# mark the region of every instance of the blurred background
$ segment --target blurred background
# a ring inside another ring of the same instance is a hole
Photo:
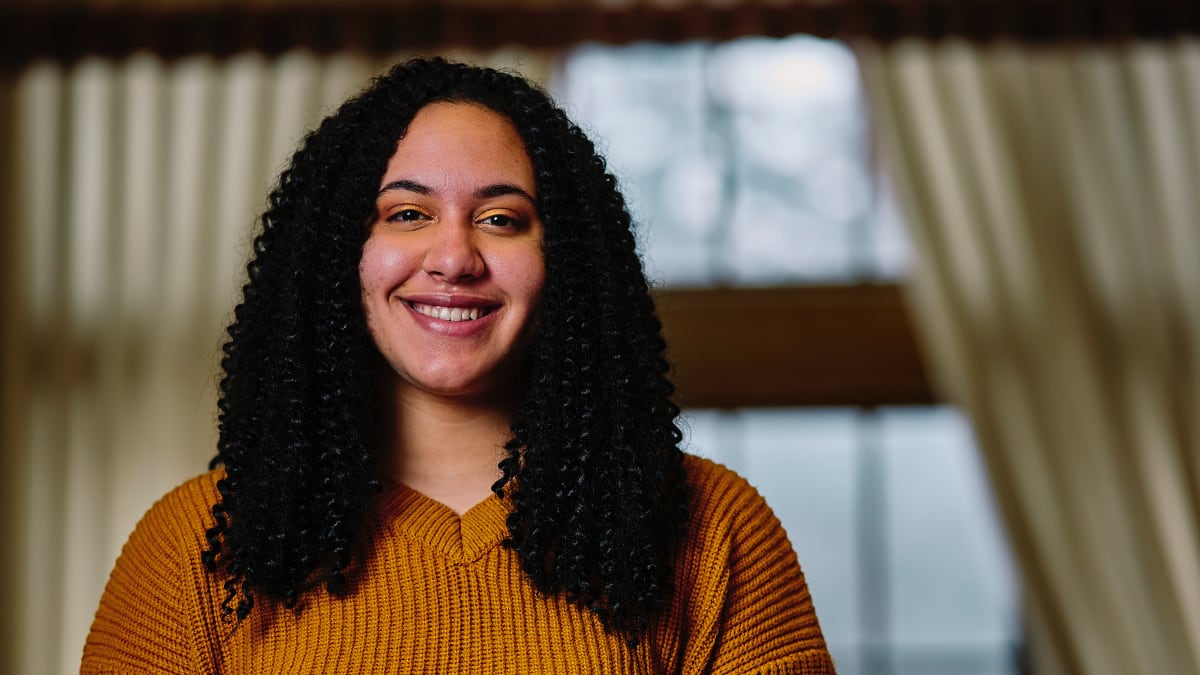
[[[391,63],[416,54],[437,54],[516,70],[543,84],[600,145],[630,200],[671,347],[688,448],[746,474],[779,513],[804,566],[829,645],[842,675],[1182,674],[1200,672],[1200,11],[1183,0],[465,0],[450,3],[312,0],[8,0],[0,9],[0,449],[0,594],[0,673],[76,673],[84,638],[114,558],[139,517],[164,491],[204,470],[215,449],[215,383],[224,327],[239,296],[246,255],[267,190],[308,128]]]

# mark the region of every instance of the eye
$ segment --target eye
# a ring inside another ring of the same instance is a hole
[[[516,228],[521,224],[518,220],[510,216],[500,213],[494,213],[486,216],[480,220],[481,223],[498,227],[507,228]]]
[[[427,215],[420,211],[415,209],[402,209],[387,217],[388,222],[414,222],[427,219]]]

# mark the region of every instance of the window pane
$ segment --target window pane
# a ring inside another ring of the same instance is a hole
[[[907,408],[868,412],[849,409],[686,411],[685,422],[687,449],[723,463],[743,475],[764,495],[784,525],[802,563],[831,650],[842,674],[885,672],[897,675],[1013,675],[1013,650],[1020,643],[1014,575],[968,425],[956,411],[946,408]]]
[[[888,213],[870,165],[864,108],[854,54],[841,42],[798,36],[781,40],[751,38],[718,44],[587,46],[569,52],[555,90],[558,96],[605,152],[630,202],[651,277],[667,285],[766,285],[890,278],[903,273],[907,252],[902,233]]]
[[[884,467],[888,542],[887,548],[890,625],[899,666],[894,672],[930,673],[930,655],[940,651],[956,663],[954,673],[994,673],[1003,664],[1017,635],[1014,576],[986,480],[966,421],[951,409],[893,409],[882,412],[879,418]]]
[[[778,516],[798,554],[818,612],[825,637],[843,675],[855,674],[861,636],[855,490],[858,447],[855,411],[845,410],[745,410],[732,413],[688,410],[687,415],[689,450],[718,461],[738,472],[760,491]]]

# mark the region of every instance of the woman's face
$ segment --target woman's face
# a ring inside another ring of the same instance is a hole
[[[538,215],[533,169],[520,137],[506,118],[477,104],[440,102],[427,105],[416,114],[388,164],[377,196],[374,220],[360,260],[360,281],[367,324],[376,346],[395,371],[400,394],[422,392],[447,397],[492,399],[510,393],[520,363],[534,334],[545,271],[542,247],[543,225]]]

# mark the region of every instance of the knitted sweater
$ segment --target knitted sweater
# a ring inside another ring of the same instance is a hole
[[[514,552],[502,546],[508,502],[492,495],[460,517],[447,507],[400,483],[388,484],[377,505],[371,530],[373,548],[348,595],[337,599],[319,587],[302,598],[298,612],[261,600],[241,626],[221,621],[219,607],[224,591],[199,562],[219,476],[212,472],[181,485],[151,508],[126,543],[107,585],[83,652],[82,673],[606,673],[754,673],[822,675],[834,672],[800,567],[780,524],[758,493],[736,474],[713,462],[690,456],[685,461],[692,492],[691,524],[675,569],[675,590],[645,639],[631,649],[620,635],[607,633],[593,614],[556,596],[541,595],[523,575]]]

